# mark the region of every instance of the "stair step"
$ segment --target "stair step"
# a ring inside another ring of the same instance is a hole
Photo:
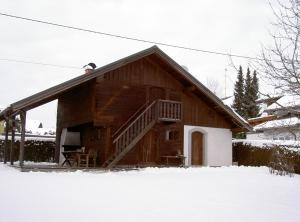
[[[117,164],[119,160],[121,160],[144,136],[155,124],[158,120],[158,110],[159,100],[153,102],[142,111],[140,115],[130,122],[128,126],[114,139],[113,143],[115,143],[117,147],[116,147],[120,152],[111,156],[103,165],[105,168],[110,168]]]

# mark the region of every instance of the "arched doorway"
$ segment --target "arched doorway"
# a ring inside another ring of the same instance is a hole
[[[198,131],[194,131],[196,132],[193,132],[191,138],[192,136],[191,156],[191,165],[194,165],[199,166],[203,165],[203,137],[204,137],[202,133]]]

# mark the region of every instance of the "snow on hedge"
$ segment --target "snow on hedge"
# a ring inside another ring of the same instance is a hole
[[[55,136],[47,136],[31,135],[26,135],[25,137],[25,141],[48,141],[55,142],[56,139]],[[15,137],[15,141],[20,141],[21,138],[20,135],[16,135]],[[5,140],[5,136],[4,135],[0,135],[0,141],[4,141]],[[8,140],[11,140],[11,136],[8,136]]]
[[[59,173],[48,173],[36,172],[22,173],[12,168],[0,164],[0,221],[44,222],[63,221],[81,222],[86,221],[101,221],[110,222],[114,221],[147,222],[184,221],[195,222],[204,221],[257,222],[297,221],[300,217],[300,176],[288,177],[270,175],[266,167],[255,168],[251,167],[191,168],[186,169],[182,168],[150,168],[134,171],[110,172],[84,172],[80,171]]]
[[[300,141],[286,140],[258,140],[240,139],[235,139],[231,141],[233,142],[231,143],[241,143],[246,144],[257,147],[264,148],[271,148],[274,146],[284,146],[282,147],[298,150],[300,150]]]

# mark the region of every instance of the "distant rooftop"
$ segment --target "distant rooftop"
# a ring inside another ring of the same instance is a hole
[[[292,107],[299,106],[300,104],[300,96],[298,95],[287,95],[282,97],[272,104],[266,108],[266,110],[279,109],[283,107]]]
[[[291,117],[289,118],[273,120],[257,125],[252,129],[257,130],[268,129],[275,128],[279,128],[295,126],[298,124],[300,124],[300,119],[297,117]]]

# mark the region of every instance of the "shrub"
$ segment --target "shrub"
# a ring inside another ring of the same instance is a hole
[[[26,140],[24,146],[24,161],[45,162],[54,162],[55,154],[55,142],[53,141],[46,141],[30,140]],[[15,141],[13,149],[13,160],[16,161],[19,159],[19,149],[20,143],[19,141]],[[3,161],[4,159],[4,141],[0,139],[0,160]],[[7,159],[9,159],[10,153],[10,147],[11,141],[8,141],[9,147],[7,155]]]
[[[237,142],[233,144],[233,162],[238,162],[238,165],[253,166],[266,166],[272,168],[274,173],[283,174],[283,172],[279,172],[280,169],[288,169],[288,172],[294,172],[300,175],[300,149],[298,152],[296,148],[293,150],[286,146],[271,146],[259,147],[253,146],[249,144],[243,144],[243,142]]]
[[[288,175],[292,176],[292,175],[294,172],[294,167],[293,156],[291,156],[291,154],[286,148],[282,148],[277,146],[271,149],[272,150],[270,159],[269,164],[269,170],[271,174],[282,175]]]

